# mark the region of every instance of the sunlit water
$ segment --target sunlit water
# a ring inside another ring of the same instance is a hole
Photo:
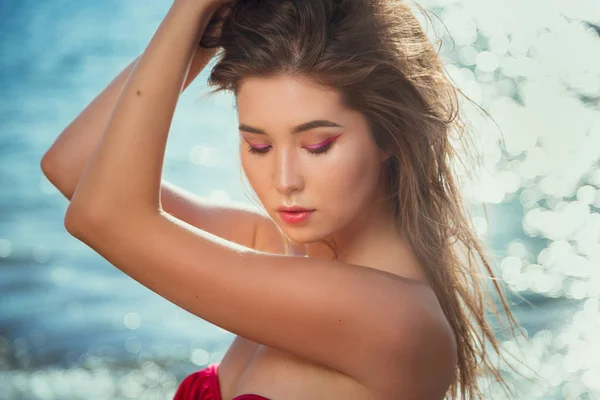
[[[43,176],[38,161],[60,132],[105,85],[144,48],[171,1],[62,1],[46,2],[8,0],[0,3],[0,235],[0,399],[98,399],[117,398],[170,399],[184,375],[221,359],[234,335],[191,315],[132,280],[66,232],[62,223],[67,202]],[[491,113],[502,129],[504,144],[496,127],[465,105],[483,149],[484,161],[480,181],[465,190],[469,200],[486,202],[489,214],[487,222],[479,211],[474,218],[479,233],[490,246],[498,274],[508,287],[530,303],[509,294],[515,315],[530,339],[518,345],[506,338],[502,345],[539,376],[516,364],[523,377],[506,372],[521,399],[600,399],[600,224],[600,124],[599,111],[600,81],[600,8],[595,1],[428,1],[419,3],[438,15],[454,40],[454,46],[438,21],[433,21],[444,42],[441,52],[449,75],[467,95]],[[206,69],[182,96],[172,126],[164,170],[165,179],[201,195],[219,200],[251,203],[239,179],[235,113],[227,96],[201,99],[207,74]],[[505,398],[495,385],[490,386],[488,398]]]

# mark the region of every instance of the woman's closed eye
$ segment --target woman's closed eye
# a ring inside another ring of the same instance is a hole
[[[335,139],[331,140],[327,140],[322,144],[305,148],[309,153],[315,155],[319,155],[327,153],[332,146]],[[259,146],[255,145],[248,145],[248,151],[253,154],[263,155],[267,153],[271,146],[269,145],[263,145]]]

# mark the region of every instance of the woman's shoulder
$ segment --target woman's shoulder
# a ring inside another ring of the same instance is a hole
[[[380,283],[387,288],[381,292],[373,286],[373,293],[389,293],[390,284],[396,288],[395,302],[388,304],[393,320],[403,322],[390,324],[394,331],[391,335],[398,339],[393,341],[401,349],[389,349],[394,356],[379,354],[365,362],[363,366],[354,366],[348,375],[369,387],[384,389],[387,393],[397,392],[409,387],[426,392],[438,389],[427,388],[431,379],[438,380],[441,387],[447,381],[452,379],[456,357],[456,345],[454,335],[434,290],[424,277],[413,270],[396,267],[399,263],[405,266],[409,264],[406,253],[391,251],[392,255],[383,262],[372,263],[368,269],[378,274],[385,275],[388,279],[367,280],[372,283]],[[256,232],[255,249],[264,252],[286,255],[294,254],[292,250],[274,221],[264,219],[259,225]],[[383,359],[403,359],[400,363],[383,362]],[[361,269],[366,272],[365,265],[360,265]],[[407,378],[398,379],[399,374]]]

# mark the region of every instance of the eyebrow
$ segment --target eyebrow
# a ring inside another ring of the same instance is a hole
[[[291,131],[292,134],[297,134],[301,132],[309,130],[320,127],[339,127],[343,128],[344,127],[332,121],[326,120],[314,120],[295,126]],[[257,128],[244,124],[240,124],[238,129],[242,131],[258,134],[265,134],[264,130]]]

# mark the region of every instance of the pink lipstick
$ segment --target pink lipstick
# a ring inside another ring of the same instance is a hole
[[[316,210],[307,209],[295,206],[291,207],[285,207],[283,206],[277,209],[283,221],[290,224],[297,224],[306,221],[312,213],[312,212]]]

